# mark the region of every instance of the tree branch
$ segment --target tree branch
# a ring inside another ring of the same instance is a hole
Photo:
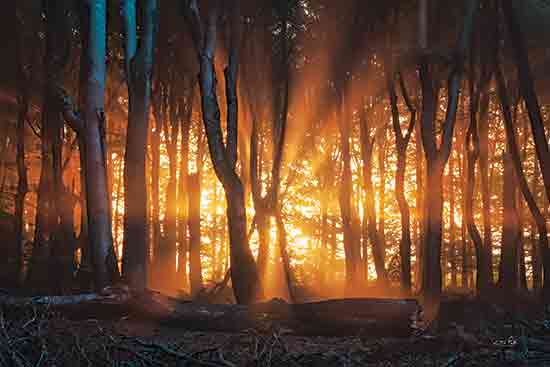
[[[61,88],[59,88],[57,93],[59,98],[62,105],[62,113],[65,120],[72,129],[79,135],[83,132],[85,124],[80,115],[76,110],[75,105],[70,96]]]

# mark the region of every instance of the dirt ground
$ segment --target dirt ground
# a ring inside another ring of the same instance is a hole
[[[63,314],[47,306],[2,307],[0,315],[0,366],[56,366],[223,366],[227,367],[246,366],[313,366],[442,366],[550,366],[550,323],[543,313],[518,309],[506,310],[497,306],[464,300],[454,300],[443,304],[437,320],[415,334],[405,338],[376,338],[365,334],[346,337],[310,337],[291,335],[285,330],[271,330],[260,332],[251,329],[240,333],[228,333],[199,331],[142,318],[131,313],[113,318],[77,318]]]

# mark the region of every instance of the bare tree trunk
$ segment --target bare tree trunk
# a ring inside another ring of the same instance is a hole
[[[416,260],[415,267],[415,279],[416,287],[419,288],[422,280],[422,247],[425,227],[424,222],[424,211],[425,207],[424,200],[424,173],[423,166],[424,156],[422,146],[420,123],[415,124],[415,172],[416,190],[415,213],[415,218],[417,233],[415,245],[415,256]]]
[[[344,237],[345,262],[346,268],[346,290],[351,291],[357,283],[358,279],[358,264],[359,266],[358,256],[359,244],[356,238],[353,226],[353,222],[355,215],[352,200],[352,181],[350,143],[350,124],[348,120],[347,106],[342,96],[339,105],[341,111],[339,124],[340,130],[340,138],[342,157],[341,184],[339,190],[339,201]]]
[[[455,158],[451,154],[449,165],[450,194],[449,204],[450,218],[449,240],[450,246],[449,255],[449,259],[451,276],[451,280],[450,284],[453,289],[456,289],[458,287],[457,276],[458,265],[457,256],[457,249],[456,242],[457,244],[456,233],[456,223],[455,219],[456,207],[456,196],[455,167]]]
[[[113,245],[107,173],[106,164],[104,103],[106,71],[105,57],[106,53],[106,41],[107,5],[105,0],[89,0],[84,6],[82,19],[86,19],[85,23],[89,25],[85,31],[87,37],[84,41],[85,56],[83,63],[81,78],[81,83],[83,87],[81,101],[83,105],[83,112],[82,117],[75,111],[70,98],[64,95],[63,106],[63,112],[66,120],[80,137],[81,157],[85,160],[82,169],[85,173],[86,202],[90,257],[94,272],[94,279],[95,287],[100,290],[115,281],[117,276],[116,261]]]
[[[507,147],[516,179],[520,189],[526,201],[530,211],[535,221],[538,233],[538,247],[543,257],[543,261],[544,275],[545,279],[550,279],[550,261],[548,253],[549,243],[545,216],[541,212],[531,191],[527,182],[519,154],[519,149],[517,145],[513,123],[513,117],[505,80],[502,72],[499,68],[497,71],[497,80],[498,92],[502,108],[506,133]],[[546,299],[550,294],[550,282],[544,281],[543,295]]]
[[[188,285],[188,277],[187,268],[189,247],[189,243],[187,234],[188,228],[188,214],[189,199],[188,186],[189,164],[189,148],[191,121],[195,92],[193,87],[193,93],[185,97],[184,113],[181,120],[182,125],[181,130],[182,137],[181,146],[180,169],[178,196],[179,209],[178,212],[179,220],[178,235],[179,249],[178,254],[179,258],[178,263],[178,283],[185,289]]]
[[[384,259],[386,256],[386,246],[387,248],[385,231],[386,213],[386,161],[387,139],[387,128],[386,123],[387,119],[385,111],[382,115],[382,122],[378,132],[378,157],[378,172],[380,180],[379,193],[379,199],[378,232],[380,240],[381,249],[383,253]]]
[[[462,255],[461,257],[462,261],[461,270],[461,287],[465,290],[469,289],[468,274],[469,267],[468,254],[467,225],[465,220],[466,216],[466,181],[467,159],[466,154],[462,154],[461,159],[459,174],[461,185],[461,209],[462,213],[461,230]],[[463,133],[466,135],[466,132]]]
[[[442,212],[443,204],[442,175],[450,154],[458,104],[459,93],[463,72],[465,55],[468,48],[473,28],[473,22],[478,6],[478,1],[470,0],[467,4],[467,10],[459,40],[456,47],[454,64],[448,82],[448,101],[440,148],[437,147],[435,127],[436,108],[439,98],[437,89],[432,79],[432,71],[428,62],[427,56],[423,56],[420,67],[420,76],[423,96],[422,101],[422,118],[421,129],[423,145],[427,160],[427,185],[431,192],[431,199],[426,204],[426,228],[424,241],[423,258],[422,291],[424,298],[428,301],[439,302],[442,288],[441,269]]]
[[[504,290],[515,293],[518,289],[518,227],[518,218],[516,198],[516,189],[517,185],[513,168],[512,158],[509,153],[503,153],[503,162],[504,166],[503,177],[505,177],[503,185],[503,225],[501,259],[499,277],[499,286]]]
[[[29,274],[29,282],[40,289],[45,290],[51,287],[60,269],[59,264],[54,264],[53,254],[60,251],[56,247],[65,245],[60,237],[59,224],[59,215],[57,198],[61,197],[62,179],[61,164],[63,124],[57,91],[63,81],[63,73],[66,66],[70,50],[68,35],[69,30],[65,14],[67,10],[65,4],[59,2],[49,1],[44,3],[44,13],[47,19],[46,34],[46,51],[44,57],[44,62],[46,69],[41,126],[41,170],[38,193],[38,200],[36,216],[35,239]],[[50,265],[53,270],[49,271]]]
[[[525,42],[517,12],[515,11],[512,0],[502,0],[501,2],[511,38],[519,76],[519,84],[520,90],[526,105],[531,124],[531,128],[535,144],[538,159],[548,200],[550,201],[550,153],[544,126],[544,122],[535,89],[529,59],[529,53],[526,47]],[[547,247],[544,252],[549,252]],[[544,255],[545,258],[550,256],[550,255]]]
[[[280,209],[276,214],[277,237],[279,252],[282,262],[285,279],[287,286],[289,297],[290,303],[295,303],[297,300],[293,284],[291,269],[290,264],[290,259],[288,253],[288,244],[286,236],[286,232],[282,218]]]
[[[530,253],[532,261],[532,280],[533,282],[532,287],[535,294],[539,294],[542,289],[542,276],[543,264],[541,250],[543,250],[540,246],[535,234],[537,231],[537,225],[534,219],[531,223],[531,251]],[[534,168],[535,166],[532,183],[531,190],[535,199],[539,197],[539,185],[538,178],[540,173],[538,164],[535,161]],[[546,214],[547,206],[543,204],[543,217],[546,218]]]
[[[364,211],[367,222],[367,234],[371,244],[375,267],[377,275],[377,280],[383,284],[387,282],[387,273],[385,267],[385,263],[384,254],[378,231],[376,220],[376,211],[374,198],[375,194],[372,179],[372,156],[375,136],[371,138],[370,133],[371,130],[368,119],[367,112],[363,111],[360,124],[361,144],[361,152],[363,164],[363,182],[365,190],[365,206]]]
[[[147,136],[149,129],[149,108],[150,104],[156,24],[157,0],[143,0],[139,2],[142,18],[142,30],[139,47],[137,40],[137,19],[136,0],[125,0],[122,11],[124,20],[126,37],[125,54],[126,69],[129,98],[129,115],[125,159],[125,172],[124,176],[125,192],[124,248],[123,273],[125,279],[131,287],[137,290],[143,290],[147,284],[148,243],[146,161]]]
[[[490,285],[490,277],[491,269],[488,256],[489,253],[484,246],[481,236],[474,219],[474,209],[473,205],[476,177],[475,179],[476,165],[479,159],[480,149],[480,142],[478,126],[478,116],[480,101],[480,96],[489,80],[485,75],[480,75],[480,81],[478,84],[476,78],[474,58],[474,54],[472,52],[470,66],[470,95],[469,112],[470,122],[468,130],[466,133],[465,146],[467,160],[466,181],[466,203],[465,207],[467,227],[476,252],[476,287],[479,294],[485,294]]]
[[[397,95],[395,89],[395,83],[389,72],[388,74],[388,87],[392,112],[392,124],[396,140],[397,156],[396,183],[395,189],[401,217],[401,230],[400,251],[401,267],[400,271],[401,275],[401,285],[404,292],[408,294],[412,292],[411,265],[411,243],[410,218],[410,209],[405,196],[405,178],[407,159],[407,150],[408,144],[416,123],[416,111],[406,91],[403,78],[400,74],[400,82],[402,94],[411,114],[408,128],[404,136],[401,129],[399,110],[397,104]]]
[[[201,256],[201,242],[200,203],[201,191],[200,174],[197,173],[189,176],[188,182],[189,186],[189,211],[188,222],[190,238],[189,239],[190,276],[191,294],[194,297],[200,293],[203,287]]]
[[[235,0],[230,22],[232,26],[231,35],[229,62],[225,75],[228,116],[227,126],[228,132],[227,143],[224,145],[216,87],[216,75],[214,67],[214,56],[216,45],[216,36],[218,19],[217,8],[212,9],[206,29],[203,31],[202,25],[196,0],[191,0],[186,11],[187,20],[191,29],[200,66],[200,85],[202,105],[203,120],[215,173],[222,184],[226,193],[228,226],[229,230],[231,254],[231,274],[233,288],[237,302],[241,304],[251,304],[261,296],[261,286],[254,258],[248,244],[244,190],[242,183],[235,171],[235,164],[237,160],[237,129],[238,103],[236,85],[237,81],[240,32],[239,2]]]
[[[27,169],[25,161],[25,124],[27,117],[29,108],[30,74],[25,72],[24,65],[21,34],[22,31],[20,21],[16,18],[16,39],[15,37],[16,46],[17,81],[18,85],[17,102],[18,106],[16,132],[16,161],[18,177],[17,191],[15,199],[14,227],[15,233],[15,254],[14,284],[20,285],[22,280],[23,262],[24,219],[24,210],[26,194],[29,192],[27,176]]]
[[[155,93],[156,96],[152,99],[153,113],[155,120],[155,126],[151,136],[151,184],[152,216],[151,221],[152,237],[153,261],[154,267],[151,271],[153,284],[160,286],[162,281],[160,274],[162,267],[160,262],[162,249],[161,243],[162,239],[160,220],[160,164],[161,131],[166,113],[164,106],[165,92],[163,83],[159,81]]]

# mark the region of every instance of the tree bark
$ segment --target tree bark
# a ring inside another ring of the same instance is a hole
[[[346,287],[347,291],[352,291],[358,280],[358,268],[360,261],[359,245],[354,228],[353,223],[355,217],[354,208],[352,201],[352,181],[351,164],[350,141],[350,124],[348,120],[350,117],[347,112],[347,108],[350,108],[346,104],[342,96],[339,105],[341,110],[340,119],[338,125],[340,129],[340,147],[342,154],[341,183],[339,190],[339,203],[342,220],[342,224],[344,235],[345,265],[346,273]]]
[[[396,139],[397,161],[395,191],[401,217],[401,228],[400,251],[401,267],[400,271],[401,277],[401,285],[404,292],[408,294],[412,292],[411,265],[411,246],[410,215],[410,209],[405,196],[405,177],[407,161],[407,150],[408,144],[416,123],[416,110],[412,104],[405,87],[404,80],[400,74],[400,79],[401,91],[406,104],[410,113],[410,118],[407,130],[404,136],[401,129],[400,116],[397,101],[397,94],[395,90],[394,78],[392,78],[392,74],[388,73],[388,86],[392,115],[392,125]]]
[[[372,156],[375,136],[371,138],[370,133],[371,129],[368,120],[367,111],[363,110],[361,116],[360,126],[361,146],[361,153],[363,164],[363,182],[365,190],[365,206],[364,211],[367,222],[367,234],[371,244],[377,278],[382,284],[386,282],[387,278],[387,273],[385,267],[385,263],[384,254],[378,231],[376,220],[376,211],[374,198],[375,194],[372,179]]]
[[[59,213],[57,200],[61,195],[63,183],[62,179],[61,164],[63,124],[57,90],[63,81],[63,72],[66,67],[70,50],[68,34],[69,30],[66,18],[66,5],[56,1],[48,1],[43,4],[47,21],[46,30],[46,51],[44,55],[45,77],[41,123],[41,168],[35,226],[35,238],[28,279],[31,284],[40,289],[45,290],[50,288],[60,269],[59,264],[52,266],[53,271],[48,271],[49,267],[54,264],[53,252],[62,253],[57,247],[66,245],[60,238]]]
[[[157,86],[155,92],[155,96],[152,100],[152,108],[155,119],[155,126],[151,136],[151,198],[152,202],[151,219],[152,224],[151,228],[152,232],[151,234],[153,254],[153,261],[154,267],[151,271],[152,275],[152,280],[154,285],[161,286],[162,281],[160,275],[162,267],[161,262],[161,257],[162,247],[161,243],[162,239],[160,217],[160,157],[161,131],[166,112],[164,108],[165,92],[165,87],[161,81],[157,81]]]
[[[181,144],[180,171],[178,195],[178,201],[179,205],[178,214],[179,220],[178,235],[179,249],[178,254],[179,258],[178,263],[179,264],[177,277],[179,283],[182,288],[187,288],[188,284],[188,277],[187,268],[189,247],[189,243],[187,234],[188,230],[188,207],[189,197],[188,190],[189,160],[189,149],[191,122],[195,92],[195,88],[193,83],[192,93],[185,96],[184,101],[183,112],[181,119],[181,133],[182,137]]]
[[[217,6],[212,9],[206,29],[204,33],[196,0],[191,0],[186,10],[186,17],[191,30],[200,66],[199,78],[200,82],[202,113],[211,158],[216,175],[222,184],[226,193],[228,226],[229,231],[231,255],[231,273],[233,288],[237,302],[243,304],[251,304],[261,296],[261,286],[254,258],[248,244],[244,190],[242,183],[235,171],[236,154],[237,132],[238,102],[237,96],[238,48],[240,38],[239,1],[234,1],[231,19],[232,29],[229,62],[225,75],[228,116],[227,126],[228,130],[227,144],[224,145],[216,87],[216,75],[214,67],[214,54],[216,46],[216,36],[218,19]]]
[[[516,190],[517,184],[513,166],[512,159],[509,153],[503,153],[503,160],[504,168],[503,175],[504,179],[503,190],[503,211],[502,242],[501,259],[499,275],[499,286],[508,292],[516,292],[518,289],[518,236],[518,219],[516,197]]]
[[[199,174],[189,175],[188,181],[189,189],[189,214],[188,218],[189,234],[190,234],[189,241],[190,276],[191,294],[194,297],[202,291],[203,287],[201,256],[201,235],[200,208],[201,186]]]
[[[478,1],[472,0],[467,2],[467,10],[461,34],[455,50],[455,57],[448,82],[448,101],[440,147],[437,147],[435,127],[436,110],[439,97],[432,78],[432,72],[426,55],[421,57],[420,70],[420,76],[422,88],[422,109],[421,130],[423,145],[427,161],[427,186],[432,191],[431,200],[426,202],[426,225],[423,251],[422,295],[429,302],[439,302],[442,288],[441,269],[440,261],[441,257],[443,195],[442,184],[442,175],[450,154],[458,104],[460,86],[463,74],[465,54],[468,48],[473,28],[473,22],[478,6]]]
[[[541,213],[535,198],[530,190],[521,161],[515,135],[510,101],[506,87],[506,82],[503,74],[501,70],[497,68],[497,87],[503,113],[503,118],[505,126],[507,145],[507,149],[510,155],[511,162],[517,182],[529,209],[535,221],[538,233],[538,249],[543,257],[544,279],[550,279],[550,263],[548,234],[547,229],[545,216]],[[550,295],[550,282],[544,281],[543,295],[547,300]]]
[[[167,143],[167,154],[169,162],[169,178],[166,190],[166,209],[164,223],[164,227],[165,239],[163,244],[164,249],[161,252],[161,268],[164,269],[163,279],[170,289],[177,289],[176,278],[177,234],[177,217],[178,213],[177,192],[177,179],[178,159],[177,155],[178,145],[178,139],[180,127],[178,108],[178,102],[177,89],[175,75],[173,75],[169,92],[168,101],[169,113],[167,117],[164,121],[164,133]]]
[[[143,0],[139,2],[142,13],[142,30],[139,47],[137,41],[137,13],[135,0],[125,0],[122,9],[126,34],[125,57],[129,99],[129,106],[124,178],[125,190],[124,248],[123,275],[129,286],[137,290],[145,289],[147,281],[148,248],[147,201],[146,163],[146,151],[149,120],[154,47],[155,43],[157,0]]]
[[[467,159],[465,205],[466,220],[468,231],[476,252],[476,286],[479,294],[485,294],[490,285],[490,277],[491,269],[488,256],[490,253],[485,247],[480,233],[475,222],[474,215],[474,196],[476,177],[475,179],[476,165],[478,163],[480,152],[480,142],[478,124],[478,115],[480,103],[480,96],[489,80],[487,80],[486,75],[481,75],[479,84],[476,80],[474,56],[472,52],[470,66],[470,95],[469,112],[470,122],[465,139],[465,152]]]
[[[514,8],[512,0],[501,0],[502,6],[511,38],[519,76],[519,83],[520,91],[526,105],[529,117],[537,155],[543,179],[548,202],[550,202],[550,153],[544,126],[544,121],[541,112],[540,106],[534,85],[531,69],[529,62],[529,53],[526,47],[525,42],[517,12]]]
[[[20,285],[22,280],[23,260],[24,220],[24,211],[26,195],[29,191],[27,175],[27,169],[25,161],[25,125],[28,114],[29,107],[30,91],[30,73],[25,73],[22,47],[22,31],[20,21],[16,19],[16,49],[17,81],[18,85],[17,102],[18,106],[16,132],[16,160],[18,179],[15,201],[14,225],[15,235],[14,271],[14,284]]]

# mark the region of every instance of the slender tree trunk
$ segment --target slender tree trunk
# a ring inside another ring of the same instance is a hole
[[[94,280],[96,288],[100,290],[115,281],[117,276],[116,261],[113,244],[106,161],[104,101],[106,72],[105,56],[106,52],[106,29],[107,5],[105,0],[89,0],[83,7],[83,18],[89,26],[84,43],[87,57],[83,59],[83,65],[81,77],[82,93],[80,100],[83,105],[82,117],[74,111],[74,107],[69,97],[63,95],[63,113],[66,120],[80,137],[79,144],[81,148],[81,159],[85,160],[81,168],[85,173],[86,202],[90,257],[94,272]]]
[[[350,138],[350,125],[348,121],[349,115],[345,112],[348,106],[346,106],[343,97],[339,105],[342,112],[340,116],[341,118],[339,123],[341,144],[342,159],[341,182],[339,193],[339,202],[344,234],[344,242],[346,273],[346,287],[347,291],[352,291],[358,280],[358,244],[353,226],[354,213],[352,199],[352,178],[351,167]]]
[[[541,212],[535,198],[531,192],[525,176],[519,153],[519,149],[517,145],[513,123],[513,117],[505,80],[502,72],[499,68],[497,71],[497,80],[498,92],[502,108],[505,126],[508,152],[510,153],[511,164],[518,184],[537,226],[538,234],[538,247],[543,257],[544,279],[550,279],[550,255],[547,228],[545,216]],[[550,282],[544,282],[543,296],[546,300],[550,295]]]
[[[361,152],[363,164],[363,182],[365,190],[365,206],[364,211],[367,222],[367,234],[371,243],[374,262],[377,275],[377,281],[383,284],[387,282],[387,275],[385,265],[384,253],[378,232],[376,220],[375,195],[374,186],[372,180],[372,156],[374,144],[374,138],[370,138],[370,128],[368,125],[368,117],[365,110],[363,112],[360,123],[361,145]]]
[[[187,20],[191,28],[200,66],[200,82],[202,113],[210,154],[216,175],[224,187],[227,203],[227,213],[231,255],[231,275],[233,288],[237,302],[241,304],[249,304],[261,297],[261,286],[255,261],[248,243],[244,191],[242,183],[235,171],[235,164],[237,160],[237,123],[238,111],[237,84],[240,32],[239,1],[234,2],[230,22],[232,27],[229,57],[229,63],[225,73],[227,106],[227,143],[224,145],[216,87],[216,75],[214,67],[214,56],[216,45],[216,36],[218,19],[217,8],[211,9],[208,24],[203,32],[197,1],[191,0],[186,11]]]
[[[491,194],[489,182],[489,127],[490,121],[488,117],[489,103],[489,99],[490,95],[484,90],[481,96],[480,107],[479,142],[479,171],[481,182],[482,215],[483,219],[483,244],[489,268],[488,280],[490,284],[494,284],[492,253],[493,246],[492,243],[492,224],[491,201]]]
[[[461,180],[461,209],[462,213],[461,230],[462,255],[461,257],[462,261],[461,270],[461,287],[465,290],[469,289],[468,276],[469,265],[468,256],[468,246],[466,216],[466,181],[467,159],[466,154],[462,154],[460,167],[459,176]],[[464,131],[464,136],[466,133]]]
[[[417,233],[415,245],[415,277],[416,287],[420,288],[422,277],[422,245],[424,242],[424,231],[425,227],[424,222],[424,211],[425,207],[424,202],[424,174],[423,165],[424,157],[422,145],[420,125],[418,122],[415,126],[415,172],[416,190],[415,213],[415,218]]]
[[[201,186],[199,174],[189,175],[189,213],[188,222],[190,238],[189,239],[190,276],[191,294],[194,297],[199,294],[203,287],[201,256],[201,242],[200,203]]]
[[[400,272],[401,276],[401,285],[404,292],[409,294],[412,290],[411,267],[411,246],[410,215],[410,209],[405,196],[405,178],[407,159],[407,149],[410,138],[415,126],[416,116],[416,111],[411,102],[406,91],[403,79],[404,78],[400,77],[401,87],[402,93],[411,115],[407,132],[404,137],[401,130],[399,110],[397,104],[397,95],[395,91],[394,80],[389,75],[388,80],[388,87],[392,112],[392,124],[396,140],[397,160],[395,192],[400,212],[401,218],[400,260],[401,266]]]
[[[423,55],[420,67],[420,76],[423,96],[422,101],[422,117],[421,130],[423,145],[427,160],[427,185],[432,193],[430,201],[426,203],[426,226],[424,242],[423,257],[422,291],[424,298],[428,301],[439,302],[442,288],[441,269],[440,261],[441,257],[443,195],[442,184],[442,175],[450,154],[458,104],[459,94],[464,65],[465,54],[468,49],[472,31],[474,17],[478,8],[478,0],[469,0],[467,4],[467,10],[462,31],[456,49],[454,64],[448,80],[448,90],[447,107],[440,147],[437,147],[435,127],[436,110],[439,99],[437,90],[432,79],[432,72],[427,57]]]
[[[277,237],[279,252],[283,267],[283,270],[288,291],[289,299],[291,303],[295,303],[297,301],[295,291],[294,289],[290,264],[290,259],[288,253],[288,244],[286,236],[286,232],[282,218],[281,212],[278,210],[275,217],[277,229]]]
[[[387,133],[386,121],[387,119],[384,112],[382,115],[382,126],[379,127],[378,138],[378,169],[380,181],[379,192],[379,204],[378,227],[378,232],[380,240],[381,249],[383,253],[384,259],[386,256],[386,243],[385,226],[386,218],[385,214],[386,208],[386,167]]]
[[[504,168],[503,175],[504,179],[503,190],[503,225],[501,258],[499,280],[499,286],[504,290],[515,293],[518,289],[518,235],[518,218],[516,198],[516,189],[517,185],[513,168],[512,158],[509,153],[503,153],[503,160]]]
[[[531,124],[531,128],[535,144],[536,151],[544,183],[547,198],[550,202],[550,153],[540,106],[534,85],[531,69],[529,62],[529,53],[526,47],[524,37],[518,17],[518,13],[514,8],[512,0],[502,0],[501,2],[511,38],[519,76],[519,85],[521,94],[525,102]],[[545,258],[550,256],[550,255],[544,255]],[[548,247],[545,252],[549,252]]]
[[[47,21],[46,30],[46,51],[44,56],[45,74],[44,98],[43,102],[41,128],[41,171],[39,184],[34,246],[29,275],[29,281],[40,289],[47,289],[57,282],[53,280],[58,277],[61,264],[55,264],[54,254],[61,252],[56,247],[65,245],[60,237],[58,204],[57,200],[61,195],[62,181],[61,162],[63,122],[58,101],[57,88],[62,85],[64,70],[66,66],[70,48],[68,41],[68,27],[65,14],[66,8],[64,3],[52,1],[45,1],[43,7]]]
[[[181,120],[181,133],[182,137],[181,144],[180,171],[178,195],[178,199],[179,207],[178,212],[179,220],[178,235],[179,249],[178,254],[179,258],[178,263],[178,282],[183,289],[187,288],[188,284],[188,276],[187,269],[189,246],[188,238],[187,234],[188,230],[188,216],[189,198],[188,187],[189,165],[189,152],[191,121],[195,93],[193,88],[193,93],[185,98],[184,114]]]
[[[450,185],[450,197],[449,201],[450,221],[449,237],[450,249],[449,259],[451,276],[451,286],[454,290],[458,287],[457,276],[458,265],[457,256],[456,223],[455,219],[456,207],[456,194],[455,169],[455,160],[454,156],[451,156],[449,165]]]
[[[535,234],[537,231],[537,225],[534,219],[531,223],[531,252],[530,252],[532,264],[532,282],[533,280],[532,288],[535,294],[539,294],[542,289],[542,276],[543,264],[541,251],[545,250],[540,246]],[[532,185],[531,189],[535,200],[539,197],[539,185],[538,178],[540,173],[539,170],[538,165],[535,161],[534,167],[535,167],[533,176]],[[545,204],[543,207],[543,212],[545,212],[547,207]],[[546,218],[546,213],[543,213],[543,217]]]
[[[21,23],[16,19],[16,53],[17,75],[18,88],[17,101],[18,106],[16,132],[16,161],[18,177],[17,190],[15,201],[14,225],[15,235],[15,247],[14,260],[15,264],[14,273],[14,282],[17,286],[21,285],[23,266],[24,215],[25,199],[29,190],[28,186],[27,171],[25,160],[25,123],[27,118],[29,107],[29,99],[30,83],[29,76],[24,69],[24,63],[21,44]]]
[[[479,159],[480,145],[480,140],[478,132],[478,118],[479,104],[481,91],[484,87],[483,79],[479,84],[476,81],[474,55],[472,52],[470,67],[470,104],[469,112],[470,122],[469,127],[465,138],[465,154],[467,158],[466,183],[466,203],[465,207],[466,217],[466,221],[470,237],[473,243],[476,254],[476,287],[479,294],[485,294],[490,284],[490,264],[487,257],[488,253],[485,248],[474,218],[474,196],[476,177],[475,179],[476,165]],[[481,75],[481,80],[485,77]]]
[[[142,290],[146,287],[147,277],[148,251],[147,198],[146,163],[146,151],[149,120],[153,60],[156,26],[157,0],[140,0],[142,15],[142,31],[139,48],[137,44],[137,13],[135,0],[125,0],[123,9],[126,37],[126,69],[128,85],[129,101],[128,125],[125,158],[125,172],[124,177],[125,193],[124,249],[123,272],[124,277],[130,286],[137,290]]]
[[[151,136],[151,177],[152,223],[152,236],[151,234],[154,260],[153,261],[154,267],[151,272],[153,281],[155,285],[160,286],[162,279],[160,279],[160,274],[162,267],[160,262],[162,249],[161,243],[162,239],[160,217],[160,153],[162,121],[165,117],[165,113],[163,100],[164,96],[164,88],[161,82],[155,92],[156,96],[153,104],[153,113],[155,117],[155,126]]]

